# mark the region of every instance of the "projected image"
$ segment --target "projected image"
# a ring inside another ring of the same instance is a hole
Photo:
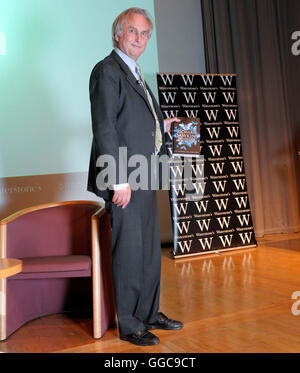
[[[6,53],[6,45],[5,36],[4,32],[0,32],[0,55],[3,55],[3,57]]]
[[[89,90],[89,78],[93,66],[112,51],[111,29],[112,22],[121,11],[133,5],[131,0],[116,0],[108,2],[90,0],[80,1],[66,0],[41,1],[37,0],[0,0],[0,122],[1,126],[0,145],[0,178],[20,176],[54,174],[78,172],[86,172],[88,168],[92,135],[90,113]],[[157,92],[155,75],[158,69],[156,38],[155,33],[151,37],[147,51],[139,61],[153,90]],[[148,9],[154,19],[154,9],[153,0],[140,0],[138,6]]]

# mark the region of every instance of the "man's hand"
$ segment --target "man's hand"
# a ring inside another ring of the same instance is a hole
[[[119,207],[125,208],[130,201],[131,197],[131,190],[130,186],[128,186],[122,189],[114,191],[114,195],[112,201],[113,203]]]
[[[180,122],[180,119],[176,118],[178,117],[174,117],[172,118],[168,118],[164,120],[165,124],[165,126],[166,132],[170,132],[171,128],[172,121],[173,122]]]

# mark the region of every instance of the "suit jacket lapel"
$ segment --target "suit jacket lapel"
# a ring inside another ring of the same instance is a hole
[[[138,82],[136,78],[126,64],[117,53],[113,50],[111,53],[111,57],[113,57],[119,64],[121,68],[124,72],[126,75],[128,81],[138,94],[142,96],[152,114],[152,110],[147,98],[146,94],[144,90]]]

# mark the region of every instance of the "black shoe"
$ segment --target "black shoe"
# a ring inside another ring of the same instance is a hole
[[[130,342],[136,345],[143,346],[155,345],[159,343],[160,342],[159,338],[150,332],[146,330],[142,330],[133,334],[125,335],[120,335],[120,339],[126,341]]]
[[[156,329],[175,330],[181,329],[183,327],[183,323],[182,322],[170,319],[162,313],[160,312],[159,311],[157,321],[154,323],[149,324],[145,324],[145,326],[147,330]]]

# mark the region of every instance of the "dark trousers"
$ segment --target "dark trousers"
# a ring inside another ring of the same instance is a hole
[[[134,333],[145,328],[144,323],[150,322],[155,322],[158,313],[160,292],[161,258],[161,251],[156,191],[146,190],[139,190],[137,191],[132,191],[131,200],[126,208],[118,207],[111,202],[106,202],[106,208],[111,213],[112,236],[111,244],[112,248],[112,268],[114,285],[115,299],[118,320],[119,332],[124,335]]]

